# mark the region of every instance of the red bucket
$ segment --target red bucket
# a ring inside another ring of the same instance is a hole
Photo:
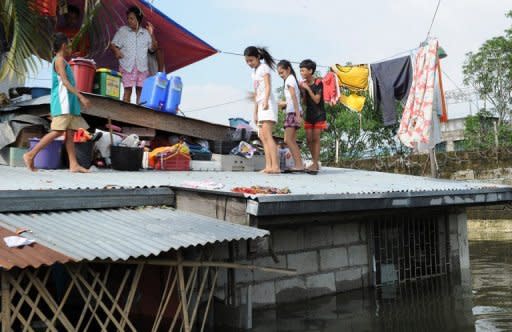
[[[69,63],[73,72],[74,77],[76,82],[76,87],[79,91],[88,92],[92,92],[95,73],[96,73],[96,68],[95,64],[93,60],[77,58],[78,59],[72,59]]]

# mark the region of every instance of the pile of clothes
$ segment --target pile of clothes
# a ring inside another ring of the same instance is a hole
[[[290,194],[291,192],[288,187],[283,188],[279,188],[266,186],[252,186],[250,187],[235,187],[231,189],[232,192],[253,195],[260,195],[281,194]]]

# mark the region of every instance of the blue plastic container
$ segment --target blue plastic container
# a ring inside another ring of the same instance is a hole
[[[34,99],[42,96],[49,95],[50,95],[51,91],[51,89],[50,88],[38,87],[34,87],[32,88],[31,89],[31,97]]]
[[[169,83],[167,79],[166,74],[162,72],[158,72],[156,75],[149,77],[144,81],[140,101],[140,105],[156,110],[163,110],[167,95],[167,91]]]
[[[181,100],[182,90],[183,86],[181,78],[178,76],[171,76],[169,80],[169,85],[168,92],[164,108],[165,112],[176,114],[179,104],[180,106]]]
[[[63,140],[54,140],[48,145],[38,153],[34,159],[34,164],[35,168],[42,169],[57,169],[61,168],[61,156],[63,144]],[[30,138],[30,149],[31,151],[38,142],[39,142],[40,138]]]
[[[228,119],[230,123],[230,127],[236,128],[240,125],[241,126],[248,126],[250,125],[249,121],[246,120],[242,118],[230,118]]]

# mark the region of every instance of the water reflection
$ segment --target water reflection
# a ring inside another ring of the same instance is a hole
[[[464,290],[459,286],[453,286],[451,282],[445,278],[433,280],[416,282],[399,287],[387,286],[377,290],[353,291],[340,294],[336,296],[312,300],[305,303],[281,306],[275,310],[269,310],[257,313],[255,317],[255,331],[381,331],[474,331],[473,324],[471,297],[470,289]]]
[[[479,232],[470,234],[470,252],[472,273],[473,299],[474,304],[473,311],[476,320],[475,325],[477,331],[512,331],[512,233],[487,233]]]
[[[334,296],[321,298],[298,304],[283,305],[274,310],[256,311],[254,318],[254,331],[277,332],[313,331],[317,332],[344,331],[499,331],[512,331],[512,233],[491,235],[481,233],[477,236],[470,236],[471,282],[469,282],[469,274],[462,273],[466,280],[455,281],[444,278],[412,283],[399,287],[386,287],[376,290],[371,289],[347,292]]]

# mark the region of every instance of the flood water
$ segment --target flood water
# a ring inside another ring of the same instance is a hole
[[[324,332],[347,331],[512,331],[512,233],[481,233],[478,235],[470,234],[469,246],[470,250],[471,270],[456,281],[445,278],[412,283],[399,287],[384,287],[376,290],[372,289],[353,291],[291,305],[283,305],[274,310],[257,311],[253,317],[254,331],[270,332],[279,331],[293,332],[298,331]]]

